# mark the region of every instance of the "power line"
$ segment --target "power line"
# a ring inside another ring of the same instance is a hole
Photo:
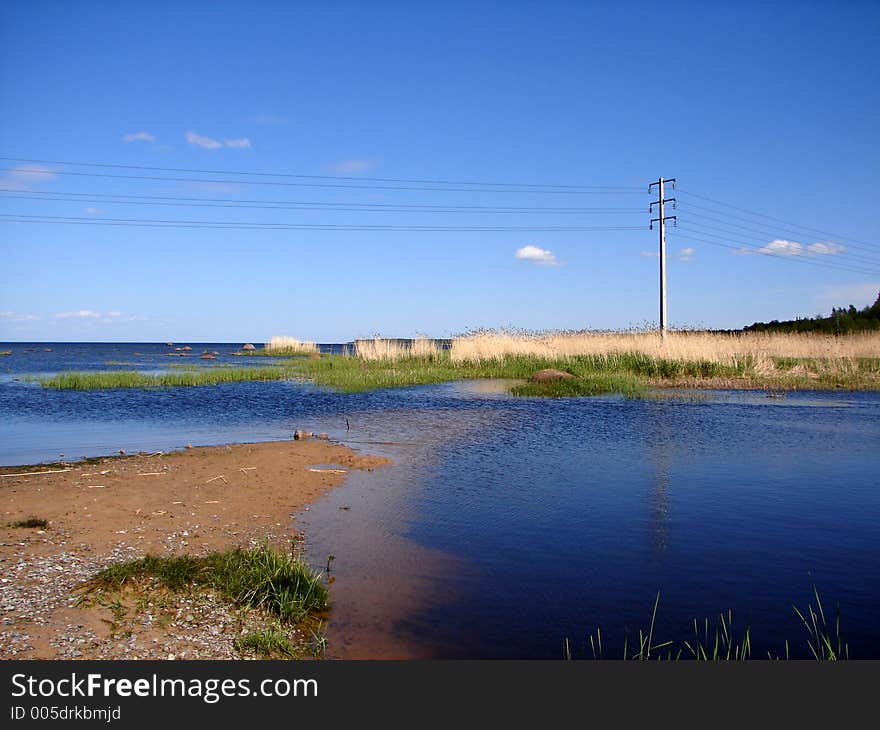
[[[688,201],[685,205],[685,209],[692,216],[723,223],[725,225],[737,226],[747,230],[751,226],[752,231],[766,235],[778,236],[783,235],[793,238],[802,238],[806,233],[776,227],[771,223],[766,223],[741,216],[726,213],[692,203]],[[826,238],[824,242],[835,243],[856,249],[875,253],[880,252],[880,244],[866,244],[862,245],[848,241],[844,245],[841,240]],[[750,225],[744,225],[740,223],[733,224],[700,212],[691,212],[690,208],[696,208],[714,214],[742,221]]]
[[[323,188],[340,188],[370,190],[385,190],[404,191],[412,190],[442,192],[518,193],[532,194],[605,195],[634,194],[638,191],[578,190],[536,190],[524,189],[506,190],[471,188],[452,188],[405,186],[361,185],[330,183],[317,183],[216,179],[114,174],[110,173],[97,173],[62,170],[55,170],[51,174],[115,179],[205,183],[220,184]],[[35,173],[46,174],[45,170],[17,168],[0,168],[0,172]]]
[[[710,236],[720,239],[742,244],[747,248],[754,245],[753,241],[744,242],[739,239],[729,237],[738,235],[736,233],[705,225],[701,223],[695,227],[693,223],[687,222],[687,228],[701,235]],[[788,258],[812,258],[816,256],[843,256],[845,255],[826,251],[812,252],[802,246],[800,250],[795,249],[783,254]],[[851,263],[855,266],[880,266],[880,261],[851,254],[847,254],[848,258],[844,259],[843,263]],[[754,250],[765,252],[769,249],[765,246]]]
[[[551,188],[564,189],[621,189],[641,192],[642,188],[634,186],[584,185],[569,185],[534,183],[502,183],[471,181],[456,181],[432,179],[415,179],[357,176],[320,175],[284,172],[267,172],[220,170],[210,170],[187,168],[179,168],[88,162],[79,162],[9,157],[0,156],[0,160],[6,161],[45,164],[82,166],[121,169],[130,169],[152,171],[179,172],[200,174],[237,175],[315,179],[370,181],[442,185],[462,185],[504,187]]]
[[[26,195],[10,189],[0,188],[0,197],[16,200],[34,200],[84,203],[85,201],[104,204],[129,204],[192,207],[203,207],[284,210],[317,210],[363,212],[461,213],[484,213],[561,214],[609,214],[614,213],[643,215],[644,210],[640,208],[528,207],[513,207],[399,204],[318,202],[249,200],[239,200],[166,196],[122,195],[99,193],[89,193],[30,191]],[[56,196],[79,196],[75,197],[60,197]]]
[[[0,222],[25,223],[67,223],[85,225],[100,225],[196,228],[251,229],[270,230],[335,230],[358,231],[449,231],[464,232],[499,231],[598,231],[643,230],[643,226],[471,226],[356,225],[336,224],[291,224],[248,222],[190,221],[155,219],[131,219],[105,218],[99,219],[71,216],[39,216],[10,213],[1,213]]]
[[[754,211],[710,198],[706,196],[682,190],[679,191],[685,195],[694,197],[727,207],[756,216],[782,223],[797,228],[802,229],[823,235],[831,236],[838,239],[852,241],[870,246],[875,244],[843,236],[818,229],[808,227],[782,219],[762,213]]]
[[[796,258],[784,254],[762,251],[755,249],[744,249],[740,247],[714,241],[701,236],[693,236],[683,233],[677,232],[675,236],[706,245],[734,250],[739,253],[744,253],[755,254],[785,261],[790,261],[828,269],[833,269],[870,276],[875,276],[878,272],[864,270],[846,266],[841,266],[829,263]]]
[[[707,229],[711,232],[716,231],[726,235],[743,235],[748,236],[748,231],[743,232],[738,230],[732,231],[705,223],[702,221],[697,221],[696,224],[699,228],[695,230],[703,229]],[[842,251],[834,254],[835,255],[875,265],[880,265],[880,261],[869,257]],[[809,255],[808,251],[803,253],[794,253],[788,255]],[[689,225],[696,225],[687,221],[685,222]],[[705,230],[699,230],[705,234]]]
[[[753,254],[765,256],[788,262],[801,263],[818,267],[835,269],[873,276],[880,273],[876,270],[868,270],[836,264],[832,262],[816,261],[810,259],[800,258],[796,256],[753,248],[749,248],[743,241],[733,241],[741,245],[733,245],[719,242],[719,240],[733,240],[718,237],[713,234],[707,235],[687,227],[680,227],[675,231],[676,236],[704,244],[729,249],[744,254]],[[697,233],[696,237],[688,234],[690,232]],[[687,232],[681,234],[682,229]]]

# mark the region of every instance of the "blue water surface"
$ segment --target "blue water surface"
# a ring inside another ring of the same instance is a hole
[[[322,431],[367,452],[389,454],[396,462],[390,469],[357,477],[309,512],[307,533],[314,556],[336,555],[337,593],[354,605],[366,589],[382,620],[366,618],[337,601],[330,638],[353,645],[378,631],[422,647],[423,656],[560,658],[566,637],[574,655],[592,655],[586,638],[600,626],[606,655],[619,656],[625,635],[646,628],[659,590],[658,638],[690,638],[694,621],[733,609],[735,633],[751,626],[753,655],[784,654],[787,639],[793,656],[807,656],[806,634],[791,606],[806,607],[815,583],[830,623],[839,604],[844,635],[854,657],[880,657],[880,396],[876,393],[802,392],[772,399],[759,392],[713,392],[638,400],[609,397],[548,400],[511,397],[492,383],[455,383],[345,395],[293,381],[150,390],[54,391],[20,380],[22,374],[107,368],[106,361],[128,362],[145,371],[166,368],[168,345],[31,345],[11,345],[14,354],[0,359],[0,464],[19,464],[136,450],[156,451],[202,444],[289,438],[294,428]],[[217,350],[228,360],[240,345],[200,343],[192,351]],[[418,586],[419,601],[393,600]]]

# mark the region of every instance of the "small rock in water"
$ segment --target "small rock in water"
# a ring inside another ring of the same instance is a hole
[[[186,449],[192,449],[193,447],[191,443],[187,443],[185,446]]]
[[[310,432],[303,430],[297,429],[294,433],[294,440],[304,440],[312,437],[314,435]]]
[[[126,453],[124,449],[120,449],[119,452],[120,455],[125,455]]]

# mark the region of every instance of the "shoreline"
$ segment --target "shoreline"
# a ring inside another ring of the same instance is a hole
[[[90,577],[109,564],[146,555],[202,555],[212,551],[268,545],[286,549],[303,539],[291,516],[344,482],[348,470],[370,470],[390,463],[390,459],[358,454],[349,447],[324,441],[300,440],[199,447],[164,453],[98,457],[67,463],[0,467],[0,610],[0,658],[82,659],[241,658],[234,642],[247,625],[259,623],[260,616],[243,616],[209,592],[161,596],[163,606],[143,603],[143,596],[127,595],[131,601],[142,600],[138,611],[122,616],[119,604],[75,601],[77,592]],[[47,521],[47,527],[16,527],[11,524],[31,518]]]

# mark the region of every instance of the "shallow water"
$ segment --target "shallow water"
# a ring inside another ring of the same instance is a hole
[[[618,655],[625,631],[647,626],[656,592],[662,591],[657,625],[661,638],[689,638],[693,620],[733,608],[735,628],[751,624],[755,656],[782,652],[787,638],[795,655],[804,655],[806,635],[790,605],[806,605],[815,582],[830,614],[839,601],[844,634],[855,657],[880,657],[880,395],[873,393],[792,393],[776,400],[755,392],[717,392],[629,401],[614,397],[551,400],[510,398],[498,383],[454,383],[350,395],[334,394],[305,384],[274,382],[157,390],[51,391],[7,377],[0,385],[0,464],[28,463],[127,450],[161,450],[196,444],[288,438],[295,428],[326,432],[360,450],[394,457],[393,467],[349,476],[346,483],[302,513],[311,561],[323,567],[330,554],[335,608],[327,631],[332,656],[559,657],[566,636],[575,654],[586,654],[585,638],[601,625],[606,653]],[[62,346],[52,344],[53,354],[32,353],[31,371],[0,363],[7,373],[52,371],[49,359]],[[140,345],[114,345],[118,359],[129,359]],[[106,357],[92,350],[89,363]]]

